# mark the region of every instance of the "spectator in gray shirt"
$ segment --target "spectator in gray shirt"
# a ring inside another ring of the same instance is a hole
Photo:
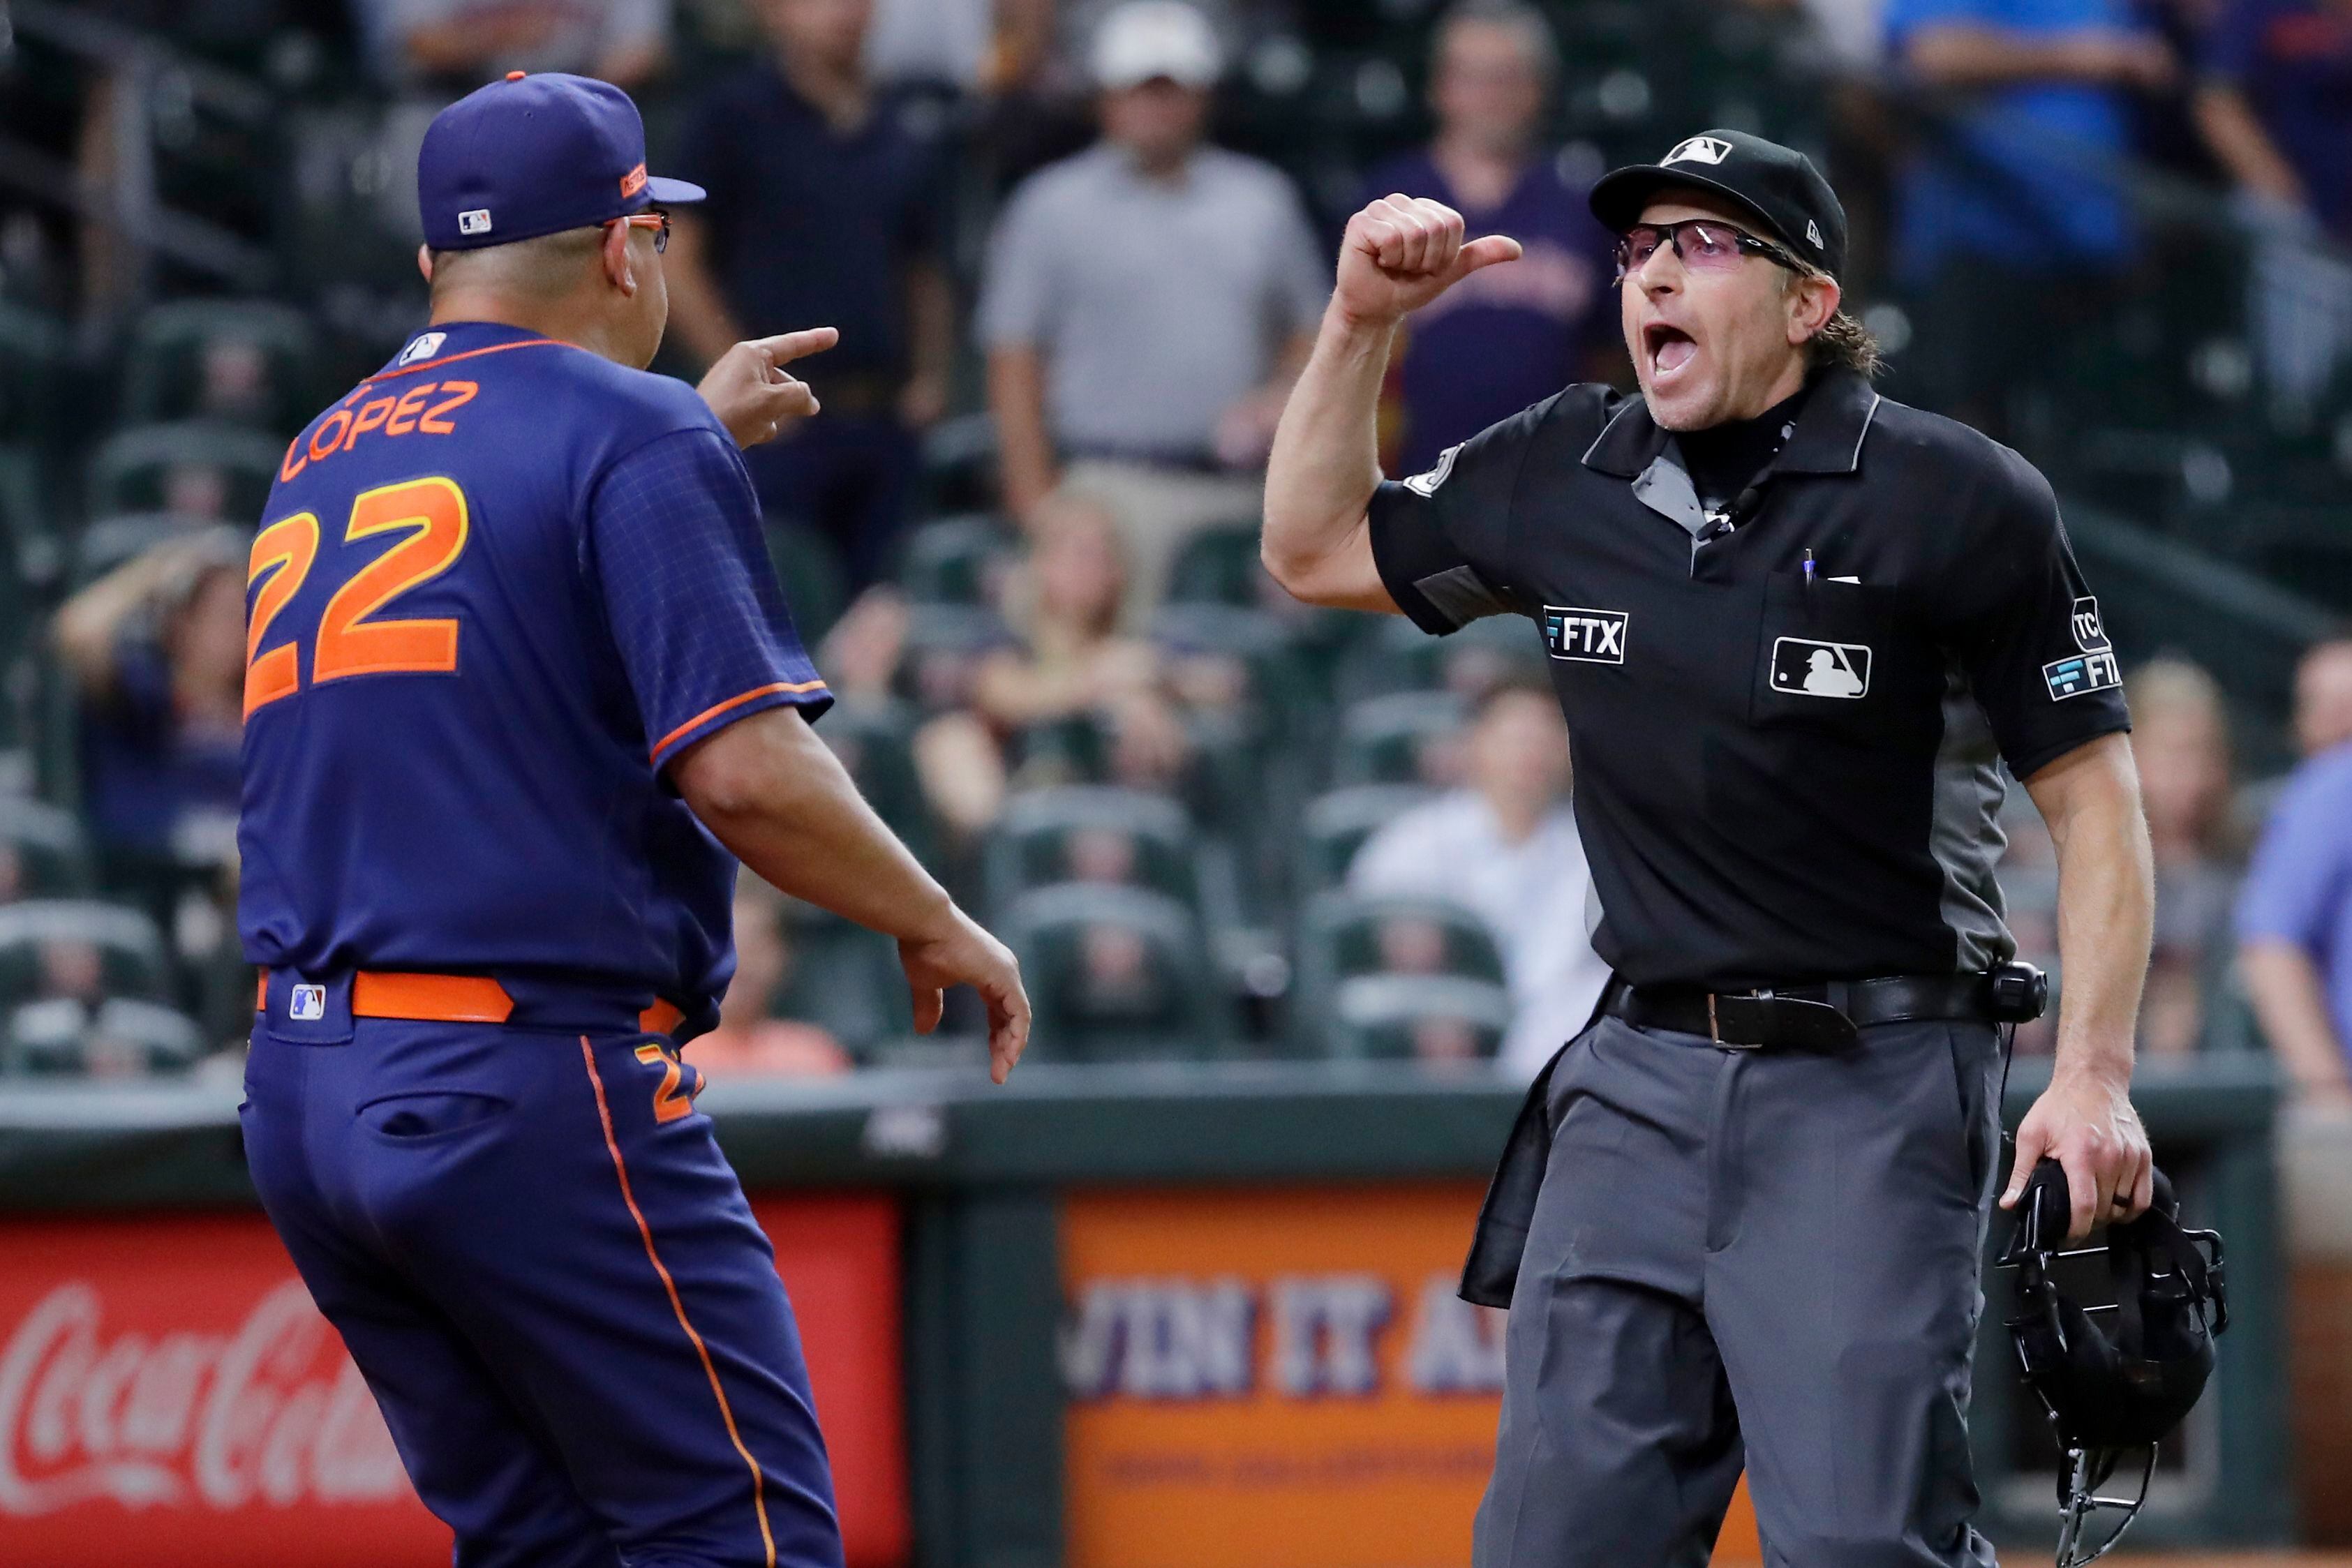
[[[994,237],[981,314],[1008,510],[1024,520],[1059,484],[1098,498],[1118,517],[1132,568],[1126,615],[1130,623],[1160,600],[1172,559],[1188,536],[1214,522],[1255,518],[1262,501],[1262,467],[1287,390],[1309,351],[1331,275],[1294,189],[1272,165],[1202,144],[1222,48],[1204,16],[1179,0],[1136,0],[1108,14],[1096,36],[1091,65],[1100,90],[1101,141],[1024,182],[1009,203]]]

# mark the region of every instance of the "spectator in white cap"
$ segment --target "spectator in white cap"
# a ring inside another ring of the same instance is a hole
[[[1089,61],[1099,93],[1100,141],[1029,178],[1013,194],[995,233],[981,310],[1007,508],[1024,520],[1062,484],[1094,496],[1118,517],[1132,568],[1126,615],[1131,624],[1158,601],[1177,549],[1202,527],[1258,515],[1264,460],[1287,390],[1307,353],[1331,275],[1296,193],[1279,170],[1203,142],[1213,89],[1224,61],[1220,39],[1201,11],[1178,0],[1134,0],[1107,14],[1094,36]]]

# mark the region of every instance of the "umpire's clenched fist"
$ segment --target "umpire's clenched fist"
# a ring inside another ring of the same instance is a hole
[[[1394,194],[1371,202],[1349,222],[1340,255],[1333,305],[1346,316],[1366,324],[1391,324],[1430,301],[1463,277],[1487,266],[1517,259],[1522,252],[1517,241],[1496,235],[1465,244],[1465,223],[1460,214],[1434,200]]]

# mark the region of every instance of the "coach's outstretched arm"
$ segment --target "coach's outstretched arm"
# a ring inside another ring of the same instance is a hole
[[[1003,1083],[1025,1047],[1032,1014],[1015,959],[1006,947],[961,910],[861,797],[846,771],[796,709],[785,706],[767,709],[727,727],[681,754],[670,766],[671,778],[699,820],[751,870],[783,892],[896,938],[912,993],[917,1030],[927,1034],[940,1020],[945,987],[970,983],[981,995],[988,1009],[992,1077]]]
[[[1337,286],[1321,324],[1312,356],[1288,398],[1271,453],[1265,495],[1262,558],[1269,572],[1295,597],[1313,604],[1396,613],[1398,609],[1381,580],[1372,558],[1367,508],[1382,476],[1378,462],[1377,421],[1380,393],[1395,331],[1402,319],[1474,271],[1519,256],[1519,244],[1504,236],[1487,236],[1465,245],[1461,214],[1435,201],[1398,194],[1375,201],[1349,220],[1339,257]]]

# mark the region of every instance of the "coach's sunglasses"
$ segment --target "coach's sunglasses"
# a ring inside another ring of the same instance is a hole
[[[657,255],[666,252],[671,233],[670,216],[667,212],[656,209],[635,214],[607,220],[604,226],[607,228],[616,224],[625,224],[633,227],[649,228],[654,231],[654,246]]]
[[[1784,248],[1742,231],[1718,219],[1696,218],[1668,224],[1636,224],[1619,237],[1614,253],[1618,282],[1644,267],[1662,245],[1670,245],[1678,259],[1687,267],[1698,271],[1727,272],[1736,268],[1745,255],[1757,255],[1801,275],[1808,268]]]

